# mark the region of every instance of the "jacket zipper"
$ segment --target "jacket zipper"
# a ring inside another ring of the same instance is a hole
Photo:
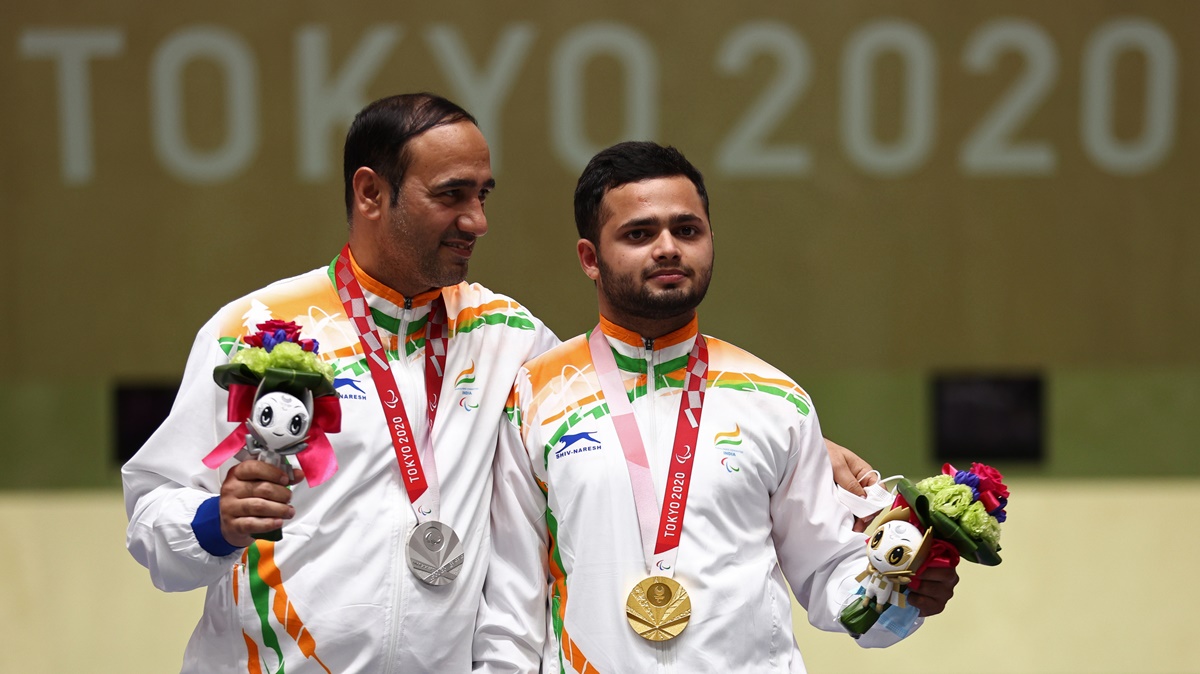
[[[646,432],[643,440],[647,449],[647,458],[653,465],[654,457],[659,456],[658,445],[657,421],[656,386],[654,372],[654,339],[644,338],[644,358],[646,366],[646,393],[643,408],[648,411],[643,417],[647,422],[644,426]],[[661,494],[657,486],[655,490],[657,506],[662,507]],[[643,426],[639,419],[639,427]],[[653,468],[650,475],[654,475]]]

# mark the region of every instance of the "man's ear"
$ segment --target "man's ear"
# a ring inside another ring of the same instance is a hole
[[[353,199],[352,208],[352,215],[369,220],[380,220],[391,205],[391,186],[373,170],[367,167],[360,167],[355,172],[352,178]]]
[[[598,280],[600,275],[596,247],[592,242],[586,239],[580,239],[577,243],[577,251],[581,265],[586,275],[594,281]]]

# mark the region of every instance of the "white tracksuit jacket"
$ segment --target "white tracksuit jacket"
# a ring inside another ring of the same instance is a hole
[[[451,525],[463,542],[466,560],[457,581],[442,587],[424,586],[406,567],[404,545],[416,520],[400,478],[398,465],[362,349],[331,282],[331,266],[270,285],[226,306],[200,330],[190,355],[179,394],[168,419],[123,470],[130,553],[149,570],[155,586],[170,592],[207,587],[205,608],[184,655],[182,672],[276,672],[285,664],[288,674],[311,672],[468,672],[471,668],[471,647],[490,545],[488,513],[497,425],[519,366],[559,341],[513,300],[467,283],[444,289],[451,338],[433,440],[441,486],[441,521]],[[212,368],[227,361],[238,337],[256,331],[254,325],[270,318],[297,321],[304,337],[319,340],[321,354],[335,366],[343,418],[341,432],[329,435],[340,468],[331,479],[312,489],[304,482],[294,489],[295,518],[284,523],[282,540],[215,557],[202,547],[191,524],[201,504],[215,496],[234,460],[213,471],[200,462],[236,425],[225,420],[226,393],[213,382]],[[406,300],[355,268],[383,337],[415,437],[425,438],[424,323],[434,291]]]
[[[544,657],[543,671],[612,674],[656,672],[748,672],[804,672],[804,666],[792,630],[789,584],[817,628],[844,632],[836,618],[858,587],[853,577],[865,568],[864,535],[851,532],[851,513],[836,500],[829,459],[809,396],[781,372],[730,344],[709,337],[708,385],[674,577],[691,595],[693,618],[680,637],[656,645],[633,632],[624,615],[627,594],[648,575],[627,466],[592,366],[586,336],[578,337],[533,360],[520,372],[509,402],[509,422],[501,426],[493,501],[494,549],[476,646],[477,668],[489,671],[537,672],[537,660]],[[697,329],[697,321],[648,345],[637,335],[601,319],[602,328],[613,349],[642,434],[660,508],[686,363]],[[888,646],[899,638],[877,625],[857,642],[864,647]],[[549,595],[549,616],[539,612]]]

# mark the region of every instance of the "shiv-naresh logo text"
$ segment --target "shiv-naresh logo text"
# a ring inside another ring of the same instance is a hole
[[[555,451],[555,459],[601,449],[600,441],[593,436],[593,432],[584,431],[578,433],[563,435],[560,439],[561,447]]]

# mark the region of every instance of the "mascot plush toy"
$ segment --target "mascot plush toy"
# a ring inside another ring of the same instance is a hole
[[[906,606],[905,596],[900,590],[911,581],[916,570],[921,567],[929,553],[931,541],[931,529],[921,530],[909,522],[910,510],[906,508],[896,508],[887,512],[882,519],[875,522],[876,527],[867,540],[867,568],[856,578],[864,589],[863,599],[879,614],[889,605]]]
[[[285,392],[279,391],[269,392],[256,399],[247,423],[249,430],[244,448],[234,456],[240,460],[257,459],[284,470],[291,483],[295,478],[292,465],[282,457],[298,454],[307,447],[305,440],[309,431],[312,414],[312,393],[304,390],[304,400]]]

